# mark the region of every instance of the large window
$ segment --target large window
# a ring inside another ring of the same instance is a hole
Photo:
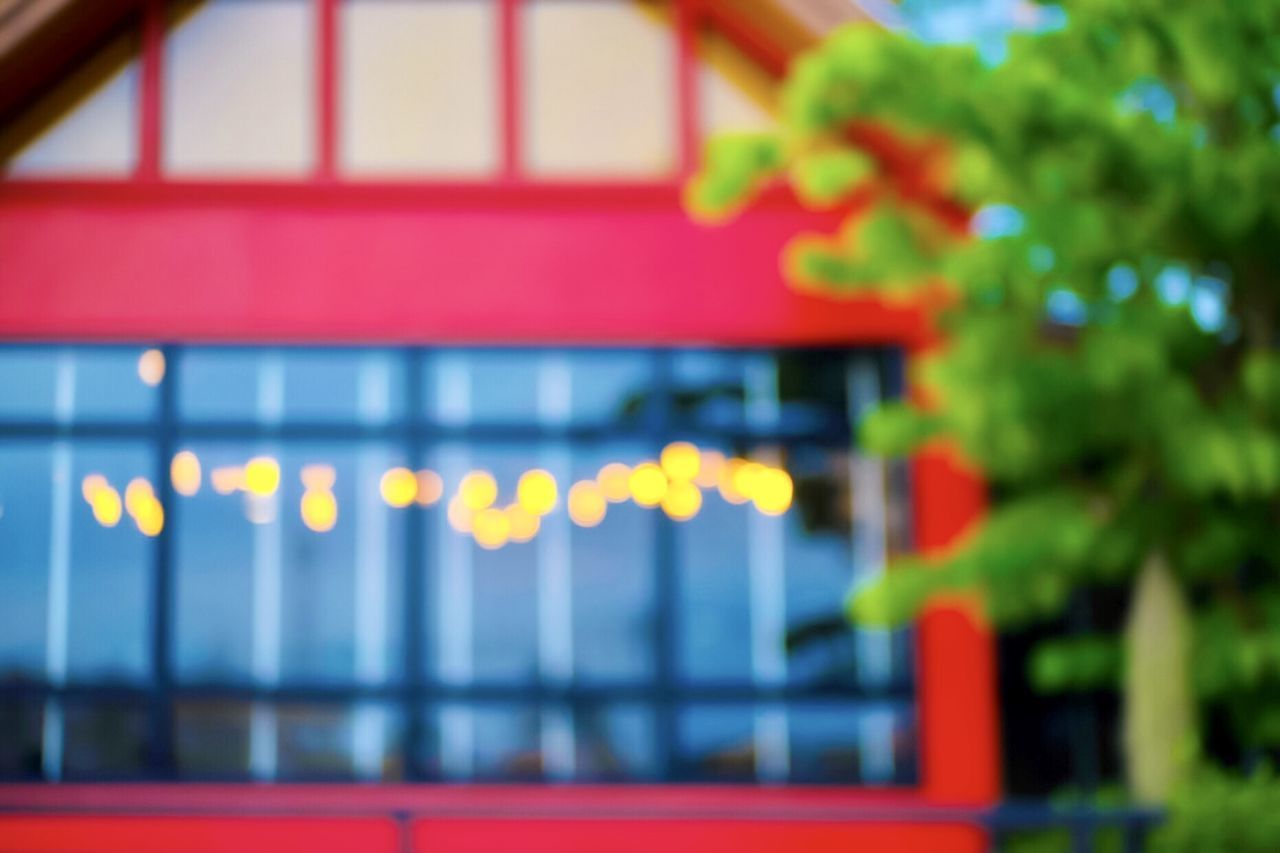
[[[0,347],[0,776],[37,778],[701,781],[902,784],[915,778],[916,744],[909,635],[850,630],[840,616],[846,592],[909,543],[903,471],[857,452],[850,425],[899,382],[896,355],[881,351],[653,349],[338,349],[58,347]]]

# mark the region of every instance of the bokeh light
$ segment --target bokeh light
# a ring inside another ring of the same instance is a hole
[[[645,462],[636,466],[631,472],[629,486],[633,499],[641,506],[652,507],[660,504],[668,488],[667,476],[659,466],[651,462]]]
[[[201,484],[201,468],[198,456],[189,450],[183,450],[176,454],[171,461],[170,472],[170,477],[174,490],[179,494],[185,496],[194,496],[198,491]]]
[[[108,482],[103,475],[96,473],[91,473],[83,478],[81,486],[82,488],[82,495],[85,501],[92,504],[94,496],[96,492],[109,486]]]
[[[144,478],[138,477],[131,479],[126,488],[124,498],[124,504],[127,512],[136,519],[142,511],[147,501],[154,498],[153,486]]]
[[[226,466],[213,469],[210,474],[211,485],[217,494],[226,495],[232,494],[244,486],[244,470],[237,466]]]
[[[506,544],[510,535],[511,526],[508,515],[504,510],[491,507],[477,512],[472,521],[472,532],[476,542],[483,548],[490,550],[499,548]]]
[[[698,474],[701,464],[701,456],[697,447],[688,442],[672,442],[663,449],[660,455],[660,465],[670,480],[693,480]]]
[[[416,472],[415,476],[417,481],[417,493],[415,499],[419,506],[430,506],[435,504],[442,498],[444,491],[443,481],[439,474],[429,469],[423,469]]]
[[[451,527],[459,533],[471,533],[474,512],[464,503],[459,494],[449,501],[447,512],[447,518]]]
[[[315,463],[302,466],[300,473],[300,479],[306,490],[323,491],[331,490],[336,482],[336,471],[332,465],[321,463]]]
[[[105,527],[113,527],[120,521],[122,514],[122,503],[119,493],[109,485],[104,485],[94,491],[90,500],[93,514],[98,523]]]
[[[761,512],[768,515],[780,515],[790,508],[794,493],[794,485],[791,477],[786,471],[779,468],[765,467],[753,476],[751,487],[751,499],[755,507]]]
[[[540,516],[549,513],[556,505],[558,498],[557,484],[553,476],[547,470],[536,469],[525,472],[520,478],[517,487],[517,502],[529,515]]]
[[[743,486],[749,487],[754,471],[748,472],[744,470],[753,465],[759,467],[759,463],[750,462],[740,458],[733,458],[728,460],[722,468],[717,487],[723,499],[732,504],[742,504],[749,500],[750,496],[749,491],[744,491]]]
[[[139,531],[149,537],[158,536],[163,530],[165,518],[163,506],[153,495],[149,494],[140,500],[137,510],[131,514]]]
[[[510,539],[515,542],[521,543],[530,541],[536,536],[540,529],[541,521],[538,516],[527,511],[518,504],[512,504],[506,508],[510,529]]]
[[[686,480],[678,480],[670,483],[661,503],[662,508],[667,515],[676,520],[687,520],[696,515],[702,506],[702,494],[697,486]]]
[[[413,503],[417,495],[418,485],[417,477],[413,471],[404,467],[396,467],[385,472],[380,479],[380,493],[384,501],[390,506],[398,508],[406,507]]]
[[[261,496],[268,496],[273,494],[277,491],[280,481],[280,468],[278,462],[271,457],[261,456],[250,459],[244,467],[244,477],[243,488],[254,495]]]
[[[625,464],[618,462],[612,462],[603,466],[597,474],[597,481],[607,501],[614,503],[626,501],[630,496],[630,483],[631,469]]]
[[[307,489],[301,498],[300,507],[301,518],[305,526],[313,531],[321,533],[331,531],[336,524],[338,513],[338,507],[335,497],[332,492],[326,489]]]
[[[465,507],[473,511],[483,510],[491,506],[497,498],[497,485],[493,476],[487,471],[480,470],[470,472],[462,478],[459,486],[458,495]]]
[[[568,508],[571,519],[581,527],[594,527],[602,521],[606,514],[607,502],[601,487],[595,481],[583,480],[573,485],[568,494]]]
[[[159,385],[163,380],[166,370],[166,362],[164,354],[159,349],[148,349],[139,356],[137,367],[138,376],[143,383],[152,387]]]
[[[699,487],[708,489],[717,487],[726,461],[723,453],[717,450],[703,450],[700,454],[700,466],[694,481]]]

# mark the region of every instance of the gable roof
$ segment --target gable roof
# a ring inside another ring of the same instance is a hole
[[[87,52],[112,37],[144,4],[145,0],[0,0],[0,96],[0,127],[8,123],[54,82],[64,77]]]

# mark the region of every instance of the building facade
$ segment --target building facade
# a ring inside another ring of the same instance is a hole
[[[0,714],[1,833],[32,849],[266,845],[274,832],[314,848],[511,849],[983,849],[975,814],[998,797],[994,670],[990,638],[966,601],[940,602],[908,631],[848,631],[840,617],[846,592],[903,551],[945,548],[981,510],[979,484],[942,450],[897,466],[859,452],[853,429],[875,401],[910,393],[909,361],[935,343],[923,307],[833,301],[787,288],[777,258],[790,235],[832,224],[777,194],[725,227],[698,227],[680,207],[681,186],[708,134],[767,124],[782,71],[802,39],[771,4],[570,0],[213,0],[117,4],[54,30],[68,55],[16,80],[0,139],[0,336]]]

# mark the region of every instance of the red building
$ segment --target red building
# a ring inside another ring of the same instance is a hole
[[[941,452],[899,470],[857,453],[850,431],[865,404],[908,388],[903,364],[934,341],[923,308],[828,300],[790,290],[779,275],[778,252],[795,232],[830,225],[778,195],[721,228],[696,226],[681,207],[681,187],[707,134],[767,119],[779,75],[810,35],[782,4],[684,0],[215,0],[206,3],[33,1],[0,8],[0,325],[0,601],[0,712],[7,721],[0,751],[0,849],[21,849],[710,850],[982,850],[982,811],[1000,796],[992,640],[964,602],[937,603],[910,632],[831,632],[844,590],[900,549],[944,549],[981,510],[979,485]],[[526,536],[482,522],[531,470],[549,474],[556,504]],[[760,498],[715,464],[781,472],[786,498]],[[668,495],[683,487],[692,505],[645,495],[635,475],[647,458]],[[627,465],[620,499],[608,496],[605,463]],[[492,473],[498,496],[466,498],[477,473]],[[451,494],[471,511],[462,523],[444,510]],[[685,477],[676,456],[698,448]]]

